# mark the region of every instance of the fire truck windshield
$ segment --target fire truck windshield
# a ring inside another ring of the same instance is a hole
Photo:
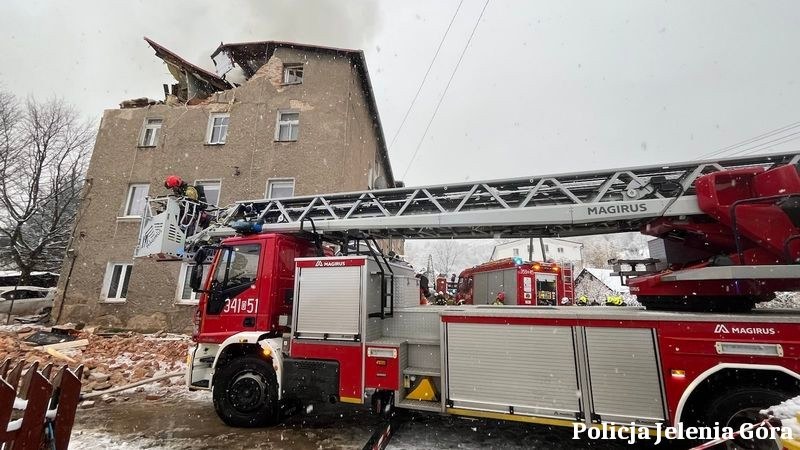
[[[244,291],[256,281],[261,246],[257,244],[245,244],[231,247],[223,247],[215,268],[210,288],[210,294],[207,312],[211,314],[219,314],[227,300],[236,296]]]

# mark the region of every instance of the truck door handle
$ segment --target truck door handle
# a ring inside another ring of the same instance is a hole
[[[243,322],[243,326],[246,327],[254,327],[256,323],[256,318],[251,316],[249,316],[244,318]]]

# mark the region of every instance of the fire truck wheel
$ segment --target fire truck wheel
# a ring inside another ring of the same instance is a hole
[[[279,410],[278,391],[278,385],[274,369],[268,362],[253,356],[235,358],[219,370],[215,376],[213,391],[213,401],[215,409],[218,415],[227,425],[237,427],[257,427],[267,425],[277,420]]]
[[[391,417],[394,407],[394,391],[377,391],[372,395],[371,400],[372,412],[380,416],[385,419],[387,419]]]
[[[715,422],[719,422],[720,427],[730,427],[737,432],[743,424],[760,422],[764,418],[760,416],[759,411],[773,405],[777,405],[791,397],[791,395],[764,388],[751,387],[733,389],[718,398],[711,403],[706,414],[706,426],[714,426]],[[772,440],[746,440],[738,439],[733,441],[728,441],[723,448],[732,449],[765,450],[778,450],[777,444]]]

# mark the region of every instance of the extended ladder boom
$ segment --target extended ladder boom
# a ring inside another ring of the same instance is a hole
[[[307,219],[313,219],[317,231],[329,233],[360,229],[378,238],[478,238],[585,235],[638,230],[647,221],[663,216],[701,215],[694,192],[694,182],[699,176],[721,170],[757,166],[768,168],[786,164],[797,164],[800,159],[798,152],[709,161],[641,167],[601,172],[589,172],[467,183],[460,183],[404,188],[237,202],[240,210],[230,218],[251,220],[262,223],[262,230],[272,232],[295,232],[308,227]]]
[[[240,201],[214,215],[208,228],[183,224],[188,205],[184,198],[162,197],[149,200],[150,207],[143,221],[136,256],[184,257],[184,250],[210,240],[235,234],[236,230],[290,233],[312,230],[334,236],[358,230],[379,239],[398,238],[496,238],[570,236],[635,231],[654,218],[701,215],[694,189],[694,182],[700,176],[717,171],[756,166],[767,169],[800,161],[800,153],[794,152],[665,165],[659,165],[595,172],[587,172],[465,183],[459,183],[272,199]]]

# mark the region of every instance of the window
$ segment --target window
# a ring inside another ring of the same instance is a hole
[[[230,116],[228,114],[212,114],[209,119],[207,138],[207,144],[217,145],[224,144],[226,140]]]
[[[146,198],[149,192],[149,184],[131,184],[129,187],[128,195],[125,208],[125,213],[124,215],[129,217],[142,216],[144,213],[146,205]]]
[[[301,84],[303,81],[303,65],[284,65],[284,73],[283,82],[286,84]]]
[[[194,186],[202,186],[207,204],[215,206],[219,206],[219,200],[221,187],[219,181],[196,181]]]
[[[545,247],[545,251],[548,252],[549,252],[550,248],[549,250],[549,245],[546,244]]]
[[[157,145],[159,132],[161,128],[163,121],[162,119],[146,119],[144,127],[141,134],[139,146],[144,147],[153,147]]]
[[[558,253],[564,253],[564,248],[562,247],[558,247],[557,250]]]
[[[129,263],[109,263],[106,271],[103,290],[103,298],[108,302],[123,302],[126,300],[132,265]]]
[[[190,280],[192,269],[195,264],[182,263],[178,281],[178,287],[176,295],[176,303],[181,304],[188,304],[195,305],[198,303],[200,294],[193,291],[190,286]],[[204,270],[203,283],[202,281],[201,286],[203,285],[209,272],[210,265],[205,265]]]
[[[267,198],[286,198],[294,196],[294,180],[269,180],[267,184],[267,188],[266,195]]]
[[[519,248],[513,248],[513,256],[519,256],[519,252],[520,254]]]
[[[278,112],[278,121],[275,138],[276,141],[296,141],[298,137],[299,125],[299,112],[283,111]]]

